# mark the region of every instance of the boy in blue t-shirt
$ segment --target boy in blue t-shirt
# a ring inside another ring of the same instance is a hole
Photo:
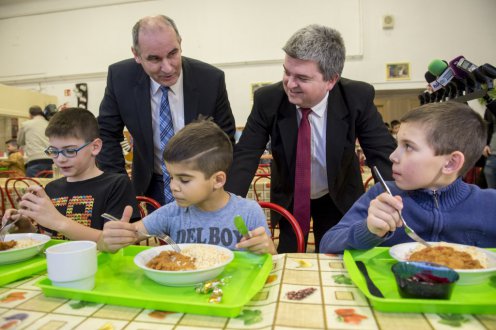
[[[112,252],[145,238],[144,234],[167,234],[178,243],[200,243],[220,245],[230,249],[246,249],[255,253],[276,253],[263,211],[256,201],[246,199],[225,191],[226,174],[232,162],[232,145],[228,137],[214,122],[202,120],[187,125],[169,140],[164,152],[164,160],[171,179],[170,186],[175,201],[162,207],[138,222],[128,223],[130,208],[126,208],[121,221],[112,221],[105,224],[102,238],[99,243],[99,249]],[[236,215],[242,215],[251,234],[250,238],[243,237],[236,228],[233,220]]]

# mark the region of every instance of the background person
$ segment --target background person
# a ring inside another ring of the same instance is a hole
[[[125,213],[120,221],[112,221],[105,224],[102,239],[99,243],[99,249],[112,252],[145,238],[138,233],[167,234],[177,243],[202,243],[220,245],[230,249],[246,249],[255,253],[276,253],[263,211],[256,201],[246,199],[224,191],[226,173],[232,161],[232,144],[228,136],[213,122],[204,120],[188,124],[171,139],[164,153],[164,158],[171,177],[171,187],[176,201],[163,206],[140,221],[131,224],[127,223],[129,214]],[[233,218],[237,215],[241,215],[251,233],[252,238],[244,238],[235,227]]]
[[[441,241],[483,247],[496,247],[496,189],[482,189],[475,185],[465,183],[461,178],[478,160],[486,143],[486,130],[485,123],[479,114],[463,103],[451,102],[431,103],[409,111],[402,117],[398,138],[398,147],[390,156],[394,180],[386,183],[394,196],[385,193],[381,185],[377,184],[366,192],[353,206],[338,224],[326,233],[319,248],[322,253],[341,253],[346,249],[367,249],[377,246],[389,246],[412,241],[401,228],[402,224],[397,211],[401,211],[409,226],[422,238],[427,241]],[[460,134],[460,132],[470,132],[470,134]]]
[[[24,159],[22,153],[18,149],[17,141],[15,139],[11,139],[6,142],[6,147],[8,155],[8,159],[6,160],[0,161],[0,167],[7,167],[7,170],[15,172],[9,175],[9,177],[25,177],[25,172]]]
[[[311,25],[297,31],[287,42],[283,49],[286,54],[283,65],[284,73],[282,82],[260,88],[255,93],[253,107],[239,142],[235,146],[233,164],[229,173],[226,190],[242,196],[246,195],[266,145],[271,140],[272,159],[271,172],[271,201],[291,211],[300,223],[304,232],[308,235],[311,215],[317,251],[321,238],[328,229],[335,225],[364,191],[358,158],[355,152],[355,142],[357,138],[365,154],[369,166],[377,165],[389,179],[391,172],[391,164],[387,156],[394,150],[395,143],[373,103],[374,89],[370,84],[341,78],[345,57],[345,47],[339,31],[320,25]],[[280,225],[280,241],[278,252],[296,252],[296,238],[289,224],[281,220]],[[297,148],[298,140],[308,142],[303,148]],[[308,114],[308,121],[302,120],[302,111]],[[300,122],[305,124],[305,130],[299,130]],[[271,219],[277,219],[274,214]]]
[[[43,152],[48,146],[48,139],[45,135],[45,130],[48,124],[48,122],[43,115],[43,110],[38,106],[33,106],[29,108],[30,120],[23,122],[20,127],[17,138],[18,145],[22,148],[27,159],[25,166],[26,168],[26,177],[34,177],[39,172],[45,170],[52,170],[53,161]]]
[[[98,158],[98,163],[102,170],[125,173],[125,163],[120,143],[123,139],[123,130],[125,125],[134,139],[133,151],[132,180],[136,194],[150,196],[163,204],[172,200],[168,182],[169,178],[164,165],[162,156],[164,148],[169,138],[186,124],[198,118],[199,114],[212,118],[229,136],[234,142],[235,123],[228,99],[224,75],[222,71],[208,64],[182,56],[181,37],[173,20],[165,16],[146,17],[137,22],[132,30],[133,40],[132,50],[134,58],[112,64],[109,68],[104,98],[101,104],[98,118],[103,145],[103,149]],[[163,122],[163,131],[159,128]]]

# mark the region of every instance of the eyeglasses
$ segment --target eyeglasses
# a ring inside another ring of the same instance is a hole
[[[54,159],[58,157],[61,153],[64,157],[69,158],[73,158],[77,156],[78,151],[79,151],[94,141],[90,141],[77,148],[68,148],[62,149],[60,150],[53,147],[49,147],[44,151],[46,155]]]

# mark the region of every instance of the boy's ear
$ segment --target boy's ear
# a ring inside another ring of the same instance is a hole
[[[219,189],[223,187],[225,185],[227,177],[226,173],[222,171],[217,171],[219,172],[214,173],[212,177],[214,181],[214,189]]]
[[[94,140],[91,145],[91,149],[92,153],[94,156],[98,155],[102,148],[103,144],[102,140],[99,138],[98,138]]]
[[[459,151],[453,151],[449,156],[446,161],[445,165],[443,166],[443,170],[445,174],[451,174],[455,173],[455,174],[459,172],[463,166],[465,161],[465,158],[463,153]]]

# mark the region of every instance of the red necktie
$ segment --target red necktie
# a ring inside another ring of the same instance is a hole
[[[294,201],[293,214],[298,221],[302,230],[305,235],[309,233],[310,225],[310,197],[311,175],[311,127],[308,117],[312,110],[309,108],[301,108],[302,116],[298,131],[298,135],[296,155],[295,183],[294,196]]]

